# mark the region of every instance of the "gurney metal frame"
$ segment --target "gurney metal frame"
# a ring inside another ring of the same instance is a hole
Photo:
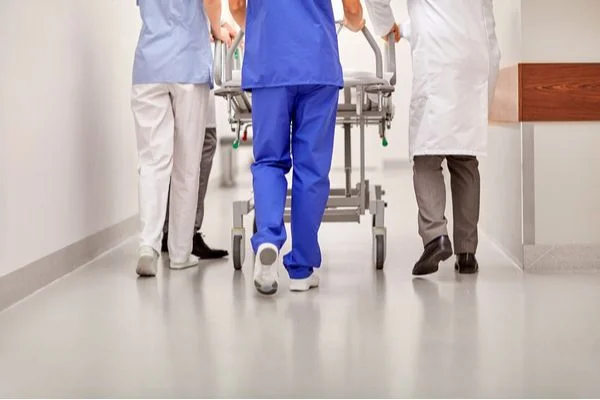
[[[322,222],[359,222],[368,209],[372,217],[373,262],[376,269],[383,269],[386,257],[387,231],[385,224],[385,209],[387,205],[383,199],[385,192],[380,185],[372,185],[365,177],[365,128],[369,125],[378,125],[383,146],[387,146],[386,132],[390,127],[395,112],[391,98],[396,81],[395,43],[391,35],[388,41],[385,54],[387,79],[384,75],[384,57],[379,46],[369,30],[365,27],[362,32],[374,53],[376,66],[374,75],[366,73],[344,73],[343,101],[338,106],[336,123],[344,128],[345,154],[345,188],[331,190]],[[241,77],[234,79],[234,64],[239,53],[239,46],[243,38],[243,32],[240,32],[229,49],[225,49],[221,42],[216,44],[214,74],[217,88],[214,95],[226,98],[228,105],[229,122],[236,135],[233,144],[234,150],[247,139],[247,132],[252,123],[252,111],[251,94],[241,90]],[[244,217],[254,210],[254,203],[252,199],[233,202],[232,252],[234,269],[241,270],[245,260],[246,232],[244,226]],[[352,187],[351,130],[353,125],[360,128],[360,181]],[[291,190],[288,189],[284,214],[284,222],[289,223],[291,219]],[[338,35],[344,26],[338,22]],[[253,226],[256,233],[256,219]]]

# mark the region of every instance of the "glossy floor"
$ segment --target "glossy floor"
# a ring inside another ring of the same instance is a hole
[[[389,256],[385,272],[375,273],[371,266],[370,221],[360,225],[326,225],[321,232],[325,260],[320,288],[310,293],[291,294],[284,279],[280,293],[272,298],[260,297],[253,289],[249,264],[243,273],[234,273],[228,261],[211,263],[192,270],[174,272],[162,267],[158,279],[135,278],[136,245],[133,240],[0,314],[0,397],[468,397],[600,397],[600,275],[524,275],[484,238],[480,248],[481,273],[475,277],[456,276],[450,263],[446,263],[438,274],[426,279],[413,279],[409,273],[422,248],[416,234],[414,201],[408,169],[386,176],[388,198]],[[212,245],[229,243],[230,200],[247,195],[248,189],[226,190],[214,188],[208,201],[207,239]]]

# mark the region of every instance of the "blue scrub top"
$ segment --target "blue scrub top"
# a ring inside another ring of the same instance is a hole
[[[329,85],[343,87],[343,78],[339,55],[337,34],[331,0],[247,0],[246,39],[242,79],[242,88],[247,89],[302,85]]]
[[[202,0],[136,0],[139,7],[143,25],[141,31],[136,51],[133,72],[133,84],[152,84],[169,83],[192,84],[208,84],[212,85],[212,54],[209,33],[209,27]]]

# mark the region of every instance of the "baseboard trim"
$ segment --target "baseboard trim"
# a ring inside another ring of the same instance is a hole
[[[139,217],[136,215],[77,242],[0,278],[0,311],[5,309],[29,296],[47,285],[82,266],[118,245],[133,235],[139,230]]]
[[[577,244],[555,245],[524,245],[525,265],[525,272],[595,272],[600,271],[600,243],[596,244]]]

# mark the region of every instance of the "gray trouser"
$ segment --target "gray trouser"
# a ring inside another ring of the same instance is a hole
[[[206,196],[208,184],[214,156],[216,152],[217,144],[217,137],[216,128],[207,128],[204,141],[200,167],[199,187],[198,194],[198,200],[195,223],[195,231],[199,231],[202,226],[204,215],[204,201]],[[167,205],[167,214],[165,224],[163,230],[166,233],[168,229],[168,223],[169,217]]]
[[[465,253],[475,253],[478,245],[478,228],[480,205],[480,178],[477,158],[470,156],[415,156],[414,161],[413,173],[414,186],[419,212],[418,220],[419,226],[419,233],[425,245],[441,235],[447,235],[447,220],[445,216],[446,198],[446,190],[442,168],[442,162],[446,158],[451,180],[451,186],[453,209],[454,233],[454,249],[456,254]]]

